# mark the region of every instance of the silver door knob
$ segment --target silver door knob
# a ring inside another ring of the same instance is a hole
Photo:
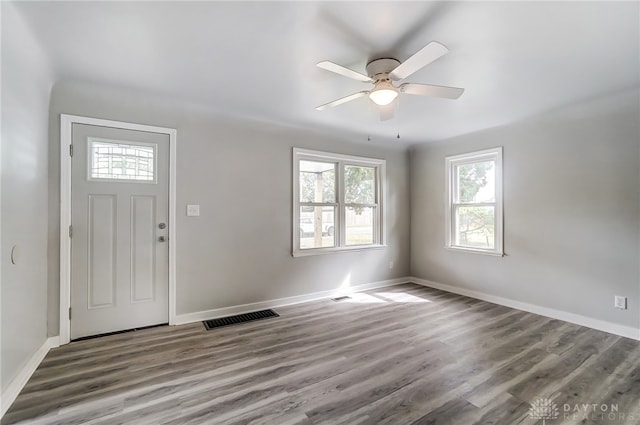
[[[159,229],[165,229],[166,225],[165,223],[161,223],[158,225]]]
[[[165,236],[160,236],[159,238],[158,236],[158,241],[160,242],[164,242],[166,241]]]

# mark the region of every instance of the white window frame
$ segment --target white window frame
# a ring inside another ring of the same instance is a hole
[[[446,243],[445,247],[452,250],[475,253],[499,256],[504,256],[503,243],[503,198],[502,177],[503,173],[502,166],[502,147],[499,147],[490,149],[451,156],[445,158],[446,182],[446,211],[445,213]],[[474,205],[489,205],[494,206],[494,230],[495,238],[494,249],[486,249],[463,246],[455,244],[455,220],[456,206],[463,205],[463,203],[455,203],[457,181],[455,173],[456,166],[473,163],[488,161],[495,161],[495,202],[491,203],[482,203]]]
[[[385,203],[386,160],[338,154],[297,148],[293,148],[293,191],[292,232],[292,256],[296,257],[325,254],[386,248]],[[336,212],[334,223],[336,246],[332,247],[300,249],[299,240],[300,200],[299,187],[299,165],[301,160],[336,163]],[[345,204],[344,175],[344,165],[366,166],[375,168],[376,183],[376,203],[370,205],[375,206],[374,223],[374,243],[367,245],[346,245],[345,235],[346,219],[346,208],[352,206],[368,206],[363,204]]]

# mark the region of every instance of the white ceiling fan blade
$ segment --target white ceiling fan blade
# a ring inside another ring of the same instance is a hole
[[[388,105],[378,106],[380,115],[380,119],[381,121],[385,121],[389,120],[393,118],[398,104],[398,98],[397,98],[389,104]]]
[[[373,80],[367,76],[342,66],[329,61],[323,61],[316,64],[321,68],[341,75],[349,78],[364,82],[373,82]]]
[[[368,95],[370,91],[363,91],[350,95],[316,107],[315,109],[321,111],[331,107],[334,107],[358,98]]]
[[[464,90],[463,88],[422,84],[404,83],[399,88],[401,92],[413,95],[417,95],[428,96],[452,99],[458,99],[463,94]]]
[[[393,70],[389,75],[390,79],[394,81],[402,80],[426,66],[442,56],[448,52],[448,49],[440,43],[432,41]]]

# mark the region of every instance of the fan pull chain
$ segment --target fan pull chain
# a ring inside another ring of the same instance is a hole
[[[400,139],[400,129],[399,131],[400,123],[400,112],[402,104],[399,99],[398,101],[395,113],[396,117],[396,122],[398,125],[397,135],[396,138],[399,139]]]

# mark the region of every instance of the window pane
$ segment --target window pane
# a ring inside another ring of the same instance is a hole
[[[346,210],[346,224],[345,222],[346,232],[345,239],[346,245],[369,245],[374,243],[374,207],[348,207]]]
[[[375,168],[358,166],[346,165],[344,172],[345,196],[345,203],[375,204]]]
[[[127,180],[146,181],[155,181],[154,166],[155,146],[131,144],[127,144],[115,142],[91,140],[89,144],[90,165],[89,174],[91,179]]]
[[[457,202],[462,203],[495,202],[495,161],[485,161],[469,164],[460,165],[456,166],[457,192]]]
[[[300,160],[299,165],[300,202],[309,202],[332,203],[336,203],[335,188],[336,163],[332,163]]]
[[[335,247],[335,228],[334,224],[335,212],[335,207],[331,206],[318,206],[314,207],[308,206],[302,206],[300,209],[300,214],[299,231],[300,249],[305,249],[331,247]]]
[[[455,222],[455,244],[460,246],[484,249],[494,249],[495,242],[494,225],[495,207],[491,206],[474,207],[464,206],[456,206]]]

